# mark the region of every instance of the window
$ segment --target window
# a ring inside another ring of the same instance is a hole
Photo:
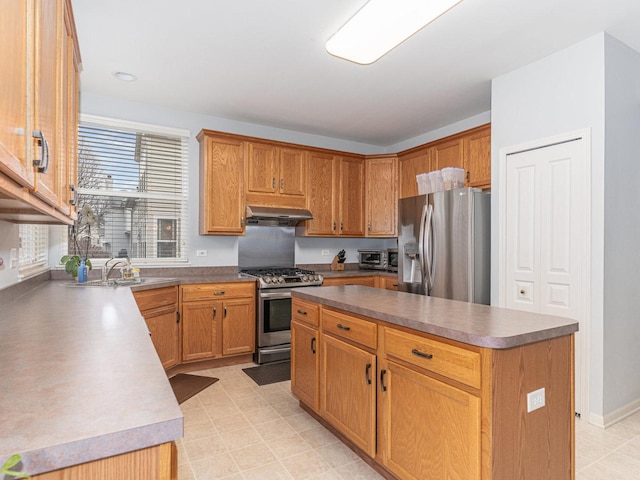
[[[37,225],[21,224],[19,227],[19,243],[20,241],[18,264],[19,276],[23,278],[41,272],[48,268],[48,225]]]
[[[68,253],[94,259],[117,257],[128,257],[140,263],[167,263],[187,260],[186,236],[187,228],[187,172],[189,131],[185,131],[83,115],[79,124],[78,195],[79,218],[75,226],[76,240],[72,237],[73,229],[69,229]],[[89,211],[93,217],[89,225],[83,222],[83,213]]]

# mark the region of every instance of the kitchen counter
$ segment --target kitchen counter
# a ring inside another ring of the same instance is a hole
[[[561,317],[526,312],[406,293],[360,286],[337,286],[321,288],[307,287],[293,290],[292,295],[324,305],[372,318],[377,320],[473,345],[497,349],[505,349],[571,334],[578,330],[578,323],[574,320]]]
[[[3,303],[0,321],[0,402],[1,419],[0,464],[11,454],[20,453],[23,459],[24,471],[32,475],[169,442],[183,436],[183,417],[150,339],[147,328],[128,287],[65,287],[62,281],[49,281],[11,301]],[[134,287],[139,288],[151,287],[151,282]],[[156,288],[163,284],[153,283]]]

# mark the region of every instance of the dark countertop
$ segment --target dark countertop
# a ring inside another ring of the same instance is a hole
[[[291,295],[339,309],[372,318],[377,320],[473,345],[497,349],[504,349],[575,333],[578,329],[578,323],[574,320],[566,318],[494,307],[394,291],[361,286],[337,286],[323,288],[309,287],[294,289]]]

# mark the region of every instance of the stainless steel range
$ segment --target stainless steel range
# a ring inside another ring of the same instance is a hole
[[[290,323],[291,319],[291,292],[294,288],[322,285],[323,276],[312,271],[295,268],[295,223],[289,215],[284,222],[281,216],[276,219],[248,218],[245,236],[238,238],[238,263],[241,274],[255,278],[257,287],[256,352],[254,359],[259,364],[286,360],[290,359],[291,343]]]

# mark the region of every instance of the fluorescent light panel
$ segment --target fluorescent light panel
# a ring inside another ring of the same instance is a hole
[[[326,42],[326,49],[330,54],[360,64],[371,64],[438,17],[462,0],[370,0],[334,35]]]

